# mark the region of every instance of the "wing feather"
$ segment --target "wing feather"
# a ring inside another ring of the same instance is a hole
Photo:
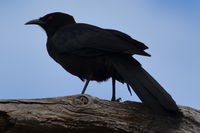
[[[73,24],[71,25],[67,25],[56,32],[52,39],[52,41],[57,51],[61,53],[72,54],[78,55],[81,56],[93,56],[107,54],[115,53],[128,54],[132,54],[130,55],[136,54],[148,56],[151,56],[143,50],[147,49],[147,47],[142,43],[133,39],[129,36],[124,33],[114,30],[107,29],[103,29],[98,27],[86,24]]]

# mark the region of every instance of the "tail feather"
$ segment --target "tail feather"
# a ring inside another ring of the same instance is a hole
[[[132,58],[132,59],[127,61],[127,60],[120,59],[118,58],[113,64],[115,68],[118,73],[123,79],[126,83],[130,85],[134,91],[138,96],[142,102],[158,113],[162,113],[167,112],[174,113],[178,112],[178,108],[175,102],[172,98],[156,80],[147,72],[146,72],[136,60]]]

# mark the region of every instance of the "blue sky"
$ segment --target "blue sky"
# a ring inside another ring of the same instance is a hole
[[[161,83],[164,88],[170,93],[179,105],[189,106],[200,109],[200,83],[199,85],[200,65],[199,53],[200,45],[200,1],[196,0],[179,0],[175,1],[171,0],[167,1],[155,0],[118,0],[103,0],[99,1],[87,0],[50,0],[28,0],[6,1],[0,1],[0,8],[1,16],[0,27],[1,31],[0,34],[1,38],[0,49],[0,99],[31,98],[36,98],[62,96],[78,94],[80,93],[84,84],[76,77],[71,75],[64,70],[48,56],[45,45],[46,41],[46,36],[43,30],[36,26],[25,26],[24,23],[32,19],[40,17],[48,13],[58,11],[67,13],[73,15],[78,22],[93,24],[105,28],[113,28],[124,32],[136,39],[146,44],[149,48],[148,52],[153,56],[147,57],[135,56],[143,65],[146,70]],[[110,100],[111,96],[111,80],[101,83],[91,82],[86,93],[97,97]],[[117,97],[121,97],[123,101],[128,100],[132,100],[139,101],[136,95],[130,96],[125,85],[117,83]]]

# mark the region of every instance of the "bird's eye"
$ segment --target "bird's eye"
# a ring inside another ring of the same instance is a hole
[[[53,16],[49,16],[48,19],[49,21],[53,19]]]

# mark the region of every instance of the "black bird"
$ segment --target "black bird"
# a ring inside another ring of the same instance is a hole
[[[146,56],[151,56],[144,51],[147,47],[142,43],[132,38],[128,35],[122,32],[116,30],[110,29],[105,29],[95,26],[87,24],[81,23],[76,23],[73,16],[64,13],[56,12],[45,15],[39,19],[31,20],[25,24],[35,24],[41,26],[45,31],[47,35],[47,48],[49,55],[67,71],[72,74],[78,77],[83,81],[86,80],[86,83],[82,92],[82,94],[84,93],[90,80],[93,80],[99,82],[105,81],[110,78],[112,78],[112,83],[113,89],[112,100],[116,100],[115,97],[115,82],[116,80],[122,83],[126,83],[130,92],[129,84],[144,104],[153,110],[154,112],[162,114],[167,113],[174,113],[178,112],[178,108],[175,102],[172,98],[156,80],[147,72],[143,69],[141,65],[137,60],[131,56],[135,54]]]

